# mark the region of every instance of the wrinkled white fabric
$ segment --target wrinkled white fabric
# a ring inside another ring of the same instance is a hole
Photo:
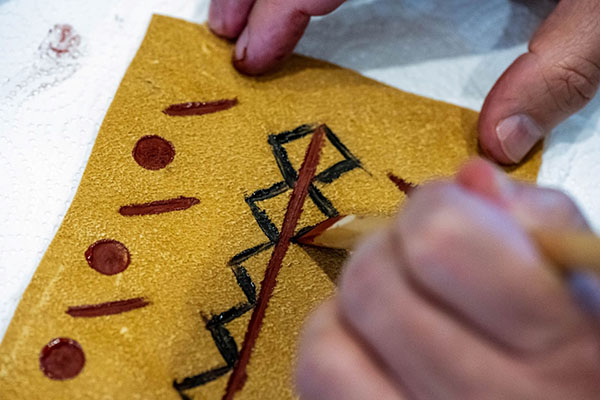
[[[32,0],[0,0],[0,42],[3,54],[0,63],[0,332],[2,337],[20,298],[68,208],[77,188],[101,122],[123,75],[143,38],[152,13],[160,13],[198,22],[206,21],[208,0],[112,0],[96,1],[66,0],[47,2]],[[301,53],[331,61],[398,88],[478,110],[492,85],[506,67],[526,49],[527,39],[556,3],[550,0],[351,0],[331,15],[314,19],[297,49]],[[584,110],[560,126],[546,143],[539,182],[564,189],[576,198],[596,229],[600,227],[600,101],[598,97]],[[53,57],[43,52],[49,32],[56,24],[69,24],[80,37],[80,43],[75,57]]]

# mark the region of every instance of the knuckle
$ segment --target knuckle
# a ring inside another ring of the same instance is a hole
[[[357,315],[361,315],[368,311],[373,294],[378,290],[379,282],[377,269],[373,267],[374,262],[370,262],[368,254],[357,254],[357,255],[348,267],[342,278],[339,295],[341,308],[346,316]]]
[[[458,228],[464,225],[468,218],[465,211],[459,204],[448,201],[448,192],[443,188],[433,188],[434,192],[427,210],[420,215],[420,217],[410,229],[412,229],[412,234],[408,236],[408,240],[426,241],[431,244],[432,251],[437,246],[452,240],[457,233]]]
[[[548,83],[550,92],[558,108],[565,112],[572,112],[578,110],[587,104],[594,96],[600,84],[600,64],[596,63],[591,60],[581,57],[572,56],[554,64],[551,68],[551,74],[552,80]]]
[[[432,289],[439,276],[462,274],[446,256],[452,253],[453,249],[460,247],[466,239],[465,235],[469,235],[470,218],[465,209],[461,205],[444,202],[432,207],[422,215],[419,221],[415,222],[409,231],[405,231],[403,237],[407,263],[406,268],[411,271],[411,275],[422,285],[426,288]]]
[[[437,220],[451,209],[460,199],[459,189],[456,186],[446,182],[435,182],[419,186],[411,196],[405,207],[403,212],[397,222],[395,229],[401,238],[405,240],[409,240],[416,235],[428,230]]]
[[[322,392],[324,388],[327,388],[328,382],[331,384],[337,380],[337,372],[334,366],[327,362],[322,361],[330,360],[328,347],[321,345],[317,345],[316,348],[310,351],[304,351],[300,353],[296,367],[295,376],[295,382],[296,388],[300,395],[309,398],[313,398]]]
[[[374,310],[380,310],[383,304],[391,301],[390,294],[387,289],[396,271],[398,261],[392,248],[394,241],[389,232],[385,231],[377,234],[369,239],[358,248],[351,258],[342,277],[339,288],[338,301],[339,309],[347,322],[356,327],[364,327],[372,323],[375,315]]]
[[[331,307],[330,303],[326,302],[316,309],[308,318],[303,328],[302,336],[303,342],[305,338],[312,339],[318,338],[323,336],[327,333],[328,321],[327,309],[324,307]]]
[[[338,361],[339,355],[340,344],[336,337],[331,321],[324,323],[318,319],[329,316],[320,308],[309,321],[303,336],[295,370],[295,386],[300,395],[309,398],[319,398],[326,392],[330,390],[341,382],[342,374]],[[324,315],[316,315],[320,313]]]
[[[423,185],[418,187],[411,196],[405,209],[404,215],[408,215],[410,220],[415,219],[415,222],[423,221],[435,210],[446,207],[452,204],[460,194],[460,190],[457,185],[449,182],[438,181]]]

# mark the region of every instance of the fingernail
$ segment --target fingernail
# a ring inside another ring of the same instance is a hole
[[[500,121],[495,129],[504,154],[512,161],[516,163],[521,161],[523,158],[544,135],[542,129],[534,122],[532,118],[524,114],[515,114]]]
[[[248,28],[246,27],[241,34],[238,39],[236,45],[234,53],[234,64],[236,68],[245,61],[247,53],[247,49],[249,42],[250,37]]]

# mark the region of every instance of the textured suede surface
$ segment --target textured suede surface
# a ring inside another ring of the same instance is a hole
[[[362,165],[340,175],[330,183],[314,184],[341,214],[392,214],[405,197],[386,176],[389,171],[415,184],[454,173],[462,162],[477,154],[476,112],[395,90],[337,66],[295,55],[284,69],[266,78],[241,77],[230,65],[231,44],[214,37],[205,27],[165,17],[156,16],[106,115],[75,198],[57,234],[24,295],[0,348],[0,399],[178,399],[173,382],[225,364],[205,324],[205,320],[247,300],[227,262],[240,251],[267,242],[244,197],[283,180],[268,140],[269,135],[291,130],[303,124],[325,123]],[[248,380],[238,399],[285,399],[293,397],[291,374],[298,332],[307,313],[335,290],[335,281],[343,262],[344,253],[304,248],[292,243],[286,258],[248,369]],[[85,367],[75,378],[63,381],[50,380],[40,371],[38,357],[43,346],[55,337],[68,337],[80,342],[86,357]],[[126,245],[132,258],[127,270],[111,276],[98,273],[87,264],[84,254],[89,245],[101,239],[114,239]],[[161,170],[144,170],[131,156],[136,142],[145,135],[158,135],[172,143],[176,151],[173,161]],[[142,296],[152,304],[120,314],[90,318],[74,318],[65,313],[67,307],[126,299]],[[154,215],[124,216],[118,213],[120,206],[181,197],[197,197],[200,202],[187,209]],[[239,104],[225,111],[199,116],[172,117],[161,112],[168,105],[190,101],[211,101],[237,97]],[[291,189],[258,204],[280,230]],[[228,375],[184,393],[193,399],[217,399],[222,396]],[[270,248],[242,262],[258,289],[271,252]],[[310,135],[284,144],[291,163],[298,170],[310,139]],[[315,224],[327,218],[308,197],[298,228]],[[240,347],[250,316],[250,312],[224,325]],[[535,180],[540,161],[539,153],[510,174],[529,181]],[[326,141],[318,173],[343,159],[338,149]]]

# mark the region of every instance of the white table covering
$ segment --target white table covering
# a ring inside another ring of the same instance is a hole
[[[200,22],[206,21],[208,0],[66,0],[47,2],[32,0],[0,0],[0,166],[0,339],[4,333],[21,296],[68,208],[77,188],[101,122],[124,73],[142,40],[153,12]],[[482,0],[351,0],[330,16],[314,19],[298,48],[301,53],[331,61],[398,88],[479,110],[490,87],[507,66],[526,49],[526,43],[538,24],[553,9],[554,1]],[[600,99],[596,98],[588,107],[561,125],[546,143],[539,183],[562,188],[576,198],[597,230],[600,224]],[[69,24],[80,37],[80,45],[75,57],[52,57],[39,48],[55,24]]]

